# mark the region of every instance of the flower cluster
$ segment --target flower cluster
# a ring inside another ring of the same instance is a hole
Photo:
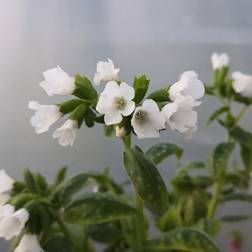
[[[15,181],[2,169],[0,172],[0,237],[9,240],[14,239],[12,238],[17,237],[22,233],[29,218],[29,212],[24,208],[19,209],[15,211],[15,207],[7,202],[11,199],[11,192],[13,188]],[[18,246],[13,252],[43,252],[38,243],[36,235],[24,234]]]
[[[31,124],[35,129],[36,133],[40,134],[49,130],[50,126],[63,116],[69,113],[69,117],[64,124],[53,133],[53,138],[57,138],[59,143],[63,146],[73,145],[76,134],[83,121],[89,126],[93,126],[95,122],[101,122],[108,126],[113,126],[117,137],[123,137],[127,134],[132,131],[140,138],[159,137],[160,131],[168,128],[183,133],[186,137],[190,137],[197,128],[197,114],[195,107],[201,105],[199,99],[203,97],[204,93],[204,86],[195,72],[189,71],[182,74],[180,80],[171,86],[166,88],[163,94],[164,98],[160,101],[151,95],[144,100],[143,99],[148,88],[149,80],[144,76],[135,79],[133,87],[122,81],[120,81],[118,76],[119,70],[109,58],[108,61],[101,61],[97,63],[97,72],[95,73],[93,81],[95,85],[106,84],[99,97],[91,82],[86,77],[82,77],[77,74],[75,78],[71,77],[59,67],[47,70],[44,74],[45,80],[39,84],[46,92],[49,96],[56,95],[73,95],[78,98],[61,104],[53,105],[41,105],[37,102],[33,101],[29,102],[29,108],[35,110],[35,114],[31,119]],[[99,120],[102,114],[102,120]]]

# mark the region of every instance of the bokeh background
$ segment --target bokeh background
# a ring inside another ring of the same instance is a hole
[[[115,0],[73,0],[0,0],[0,106],[1,112],[0,135],[0,166],[16,179],[20,178],[24,167],[29,166],[33,170],[43,172],[49,179],[60,166],[68,165],[71,173],[87,170],[100,170],[109,165],[113,176],[121,181],[125,179],[126,175],[121,164],[121,143],[116,139],[106,140],[99,126],[91,129],[82,128],[79,132],[75,145],[71,148],[62,147],[51,137],[53,130],[42,135],[36,135],[28,122],[33,112],[28,110],[27,105],[29,100],[36,100],[44,104],[51,104],[60,101],[59,97],[49,98],[38,85],[42,79],[42,72],[57,65],[72,75],[79,72],[92,78],[96,67],[96,61],[110,57],[120,69],[120,77],[130,84],[135,75],[146,73],[151,79],[151,86],[153,90],[165,84],[174,82],[184,70],[195,70],[206,84],[211,81],[212,74],[210,62],[210,56],[213,51],[229,53],[231,60],[231,68],[252,74],[252,2],[248,0],[136,0],[121,1]],[[204,159],[213,146],[224,139],[224,131],[215,123],[210,128],[205,127],[207,117],[219,104],[214,98],[205,97],[199,111],[199,129],[190,141],[184,139],[177,133],[164,133],[161,141],[175,141],[185,148],[183,162]],[[251,221],[234,226],[244,232],[245,240],[244,252],[250,252],[252,248],[250,236],[252,230]],[[171,159],[160,166],[161,171],[168,179],[176,170],[176,160]],[[242,207],[238,205],[226,207],[217,214],[240,212],[251,213],[252,208],[248,205]],[[227,232],[235,225],[226,225],[217,241],[223,251],[227,251]],[[252,130],[251,121],[252,112],[248,114],[242,123],[246,129]],[[135,141],[143,147],[161,140],[152,140]],[[0,240],[0,252],[7,252],[7,244]],[[53,129],[62,124],[58,123]]]

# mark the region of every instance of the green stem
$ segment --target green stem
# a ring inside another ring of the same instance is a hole
[[[220,181],[216,180],[214,184],[213,193],[212,198],[209,205],[208,212],[207,216],[209,220],[213,219],[214,216],[219,202],[219,198],[221,189],[221,185]]]
[[[237,116],[235,121],[237,125],[238,121],[239,122],[246,112],[248,108],[248,106],[244,106],[241,110]]]
[[[123,138],[122,138],[125,149],[126,151],[126,149],[130,149],[131,147],[131,134],[128,135]]]

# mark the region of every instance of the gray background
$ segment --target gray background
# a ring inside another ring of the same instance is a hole
[[[184,70],[196,70],[204,82],[211,81],[211,67],[209,59],[213,51],[226,52],[231,56],[231,68],[251,73],[252,55],[252,2],[248,0],[207,0],[169,0],[133,0],[127,1],[109,0],[105,1],[91,0],[78,0],[74,1],[60,0],[45,1],[31,0],[0,0],[0,96],[1,119],[0,128],[0,167],[16,178],[20,178],[24,167],[29,166],[34,170],[42,171],[49,179],[61,165],[69,165],[72,174],[85,169],[101,170],[108,164],[111,168],[113,176],[120,180],[126,178],[121,163],[122,144],[116,139],[108,140],[104,138],[100,126],[90,129],[82,128],[78,133],[78,137],[73,148],[63,148],[51,137],[52,131],[42,135],[36,135],[29,123],[32,112],[28,111],[27,104],[29,100],[37,100],[43,104],[57,103],[61,98],[57,97],[49,98],[38,85],[42,79],[42,72],[49,68],[59,65],[70,74],[81,73],[93,78],[97,61],[110,57],[121,70],[120,77],[130,84],[135,75],[145,73],[151,78],[151,86],[153,90],[165,84],[174,82]],[[184,140],[179,134],[168,132],[162,135],[162,141],[175,141],[185,148],[183,161],[204,159],[215,144],[223,140],[224,132],[216,123],[206,130],[205,125],[208,114],[218,107],[218,101],[212,98],[205,97],[199,111],[199,130],[190,141]],[[245,252],[250,252],[252,247],[250,237],[251,221],[235,226],[244,231],[246,237]],[[171,159],[159,168],[166,177],[175,172],[176,166],[175,160]],[[251,213],[251,207],[232,206],[228,206],[222,211]],[[230,227],[225,227],[218,242],[226,252],[226,234]],[[252,130],[250,112],[243,122],[244,128]],[[152,140],[134,141],[144,146],[161,140]],[[7,251],[3,241],[1,251]],[[53,129],[63,123],[59,122]]]

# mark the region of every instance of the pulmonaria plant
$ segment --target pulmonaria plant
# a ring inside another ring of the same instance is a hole
[[[84,252],[102,251],[107,252],[163,252],[167,251],[210,252],[220,252],[219,248],[214,241],[214,237],[219,233],[223,222],[246,220],[251,215],[230,215],[220,216],[215,214],[223,204],[236,200],[252,202],[252,196],[249,192],[249,185],[252,168],[252,134],[239,125],[241,119],[252,103],[252,86],[251,77],[236,71],[229,77],[229,57],[225,54],[214,53],[211,59],[213,70],[213,81],[211,85],[203,84],[194,71],[185,71],[174,84],[168,85],[150,93],[148,91],[150,80],[144,75],[135,78],[132,84],[119,79],[119,70],[111,60],[98,62],[93,84],[86,76],[78,74],[72,77],[66,73],[59,67],[47,70],[44,74],[45,80],[40,85],[48,95],[67,95],[67,100],[61,103],[50,105],[40,105],[36,100],[29,103],[29,108],[36,111],[30,120],[37,134],[47,132],[52,125],[65,118],[63,124],[53,132],[53,137],[63,146],[72,146],[77,139],[77,134],[84,123],[88,128],[103,123],[105,135],[109,137],[116,136],[124,144],[123,162],[130,181],[122,183],[116,182],[110,175],[108,167],[103,172],[85,171],[67,179],[67,168],[61,168],[54,179],[49,184],[44,176],[25,169],[23,181],[15,181],[4,171],[0,171],[0,236],[6,239],[12,239],[12,251],[17,252]],[[201,104],[205,93],[219,100],[220,107],[209,116],[208,125],[216,120],[226,132],[226,139],[219,143],[209,155],[206,161],[202,160],[186,163],[181,161],[175,175],[167,181],[160,174],[158,165],[171,155],[180,160],[184,151],[181,147],[173,143],[158,143],[145,150],[131,144],[132,137],[143,138],[157,138],[171,131],[177,131],[187,138],[191,138],[197,129],[198,115],[197,109]],[[240,148],[241,160],[229,162],[235,148]],[[232,110],[233,102],[243,106],[237,115]],[[99,94],[95,88],[102,83],[103,91]],[[234,251],[236,243],[229,244],[230,251]],[[156,237],[150,234],[150,230],[157,229]],[[100,249],[96,250],[96,243],[101,243]],[[127,187],[129,182],[133,188],[133,192]]]

